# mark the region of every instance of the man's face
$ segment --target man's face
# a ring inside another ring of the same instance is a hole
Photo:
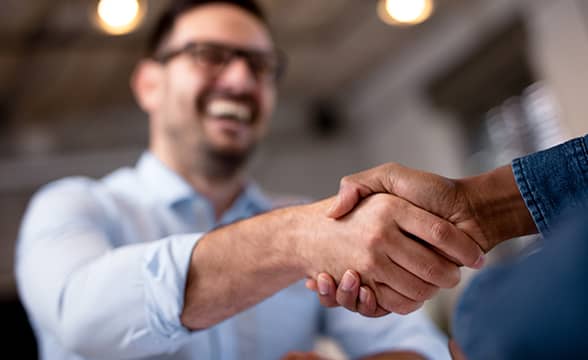
[[[217,72],[188,54],[183,53],[162,64],[161,87],[161,100],[152,115],[152,134],[170,154],[177,162],[186,164],[188,158],[205,152],[246,158],[265,133],[275,101],[275,86],[273,80],[257,77],[244,58],[236,56]],[[241,49],[268,52],[273,51],[272,41],[264,25],[254,17],[238,7],[220,3],[196,7],[177,19],[175,26],[163,47],[164,52],[179,49],[189,44],[213,43]]]

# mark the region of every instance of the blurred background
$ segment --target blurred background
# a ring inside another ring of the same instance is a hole
[[[588,0],[398,0],[387,7],[393,14],[383,14],[381,0],[260,0],[268,14],[278,44],[289,56],[289,71],[281,86],[279,103],[270,134],[253,161],[252,174],[269,191],[322,198],[335,192],[340,177],[390,160],[452,177],[471,175],[509,162],[512,158],[588,133]],[[109,26],[97,16],[97,0],[3,0],[0,21],[0,309],[7,337],[29,344],[21,358],[33,357],[35,349],[25,317],[17,297],[13,274],[13,253],[20,219],[31,194],[42,184],[69,175],[101,176],[122,165],[133,165],[147,143],[147,119],[134,102],[128,84],[130,73],[143,51],[150,28],[168,1],[160,0],[130,1],[138,5],[136,19],[130,10],[130,26]],[[431,314],[445,331],[457,290],[443,293],[427,306]],[[529,240],[521,239],[495,251],[492,258],[498,261]],[[124,21],[125,8],[114,8],[115,21]]]

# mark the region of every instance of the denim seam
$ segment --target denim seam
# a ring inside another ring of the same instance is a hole
[[[579,138],[575,145],[577,151],[576,152],[578,158],[578,162],[582,171],[586,171],[588,168],[588,149],[585,142],[584,138]]]
[[[539,229],[542,230],[547,231],[548,226],[545,220],[545,216],[533,191],[531,183],[527,178],[525,169],[523,165],[524,158],[514,159],[512,166],[516,181],[519,186],[519,190],[531,214]]]

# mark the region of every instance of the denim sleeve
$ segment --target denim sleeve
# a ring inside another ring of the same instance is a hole
[[[588,163],[587,136],[576,138],[552,148],[516,159],[512,163],[513,172],[519,189],[539,231],[543,234],[549,233],[559,218],[567,209],[576,208],[588,205]]]

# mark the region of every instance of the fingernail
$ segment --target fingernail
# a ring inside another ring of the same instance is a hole
[[[329,288],[329,284],[328,280],[325,279],[324,276],[319,275],[317,280],[318,290],[320,295],[328,295]]]
[[[480,255],[480,256],[473,265],[472,267],[475,269],[481,269],[484,265],[485,261],[485,257],[484,255]]]
[[[351,291],[354,286],[356,282],[355,276],[349,270],[344,273],[344,274],[341,281],[341,289],[344,291]]]
[[[360,303],[364,303],[363,304],[367,303],[367,299],[368,295],[367,290],[364,289],[366,288],[360,287],[359,293],[359,297]]]

